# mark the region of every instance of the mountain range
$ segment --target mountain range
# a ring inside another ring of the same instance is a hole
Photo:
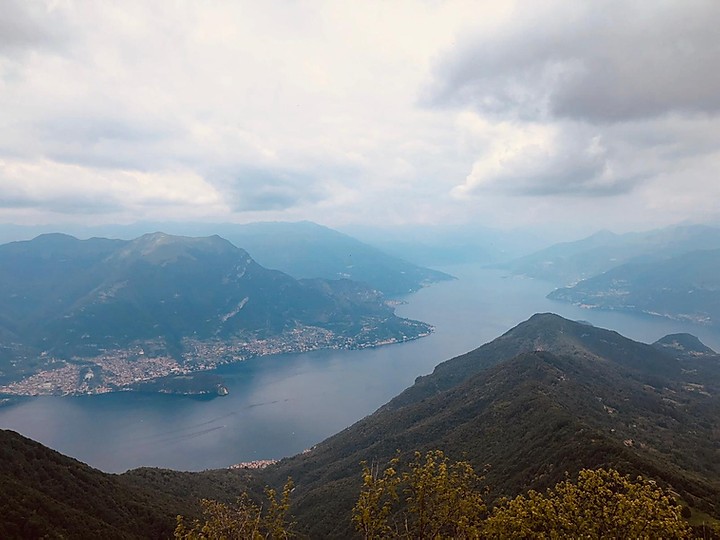
[[[257,264],[246,251],[217,236],[194,238],[152,233],[130,241],[95,238],[84,240],[61,234],[42,235],[30,241],[0,245],[0,334],[3,343],[0,354],[0,380],[7,382],[42,372],[43,376],[28,383],[37,390],[50,383],[50,392],[68,393],[73,385],[57,384],[56,379],[66,371],[79,391],[106,390],[156,376],[191,371],[259,355],[330,347],[355,348],[416,338],[431,332],[429,325],[397,317],[380,292],[366,285],[349,280],[299,279]]]
[[[505,267],[515,274],[524,275],[565,286],[574,284],[583,279],[588,279],[626,263],[648,263],[673,257],[699,250],[720,249],[720,228],[701,225],[682,225],[648,231],[617,234],[607,231],[601,231],[589,237],[577,241],[560,243],[511,261]]]
[[[366,283],[389,297],[401,296],[433,283],[454,278],[448,274],[413,264],[335,230],[307,221],[293,223],[287,222],[262,222],[222,227],[223,233],[228,240],[245,249],[263,266],[280,270],[298,279],[308,278],[345,279]]]
[[[452,279],[448,274],[416,265],[392,255],[395,251],[383,251],[340,232],[309,221],[296,222],[260,222],[245,224],[223,223],[192,223],[180,222],[140,223],[123,226],[74,227],[68,226],[66,232],[79,237],[109,237],[130,240],[142,235],[148,231],[161,230],[169,234],[195,237],[219,235],[247,251],[254,260],[264,267],[281,271],[295,278],[349,279],[364,283],[390,297],[400,296],[434,282]],[[23,240],[33,238],[47,231],[42,227],[24,227],[5,225],[0,228],[0,241]]]
[[[548,298],[569,302],[589,308],[627,311],[647,314],[712,326],[720,326],[720,250],[699,250],[660,260],[627,263],[580,282],[571,287],[559,288],[549,294]]]
[[[473,351],[439,364],[432,374],[418,378],[415,384],[371,415],[299,455],[252,474],[230,470],[189,473],[143,468],[120,475],[108,475],[92,470],[11,433],[0,432],[0,452],[13,447],[14,460],[33,465],[19,468],[2,460],[0,481],[9,486],[23,485],[27,490],[8,490],[3,514],[14,517],[4,527],[23,527],[17,511],[33,496],[38,502],[35,518],[38,532],[71,529],[66,513],[52,511],[65,500],[56,484],[76,485],[80,476],[92,477],[98,492],[91,499],[73,499],[74,519],[86,515],[94,527],[106,526],[110,537],[119,537],[116,527],[127,537],[148,537],[151,530],[171,527],[167,507],[173,505],[192,517],[189,498],[210,497],[231,502],[242,489],[256,494],[258,486],[266,483],[278,487],[291,475],[296,485],[293,510],[300,532],[314,538],[343,538],[351,536],[350,511],[361,487],[360,461],[384,466],[393,456],[439,448],[453,460],[469,460],[477,470],[486,469],[489,504],[501,497],[550,486],[583,468],[613,467],[626,474],[642,474],[671,489],[690,510],[692,520],[712,520],[720,515],[720,357],[690,334],[673,334],[651,345],[629,340],[616,332],[546,314],[537,314],[494,340]],[[126,528],[119,527],[115,517],[132,511],[132,500],[142,501],[154,496],[145,513],[128,521]],[[99,503],[112,490],[121,490],[109,509],[102,510]],[[55,484],[37,481],[44,474],[56,478]],[[68,463],[69,471],[48,463]],[[144,534],[136,531],[152,523]]]

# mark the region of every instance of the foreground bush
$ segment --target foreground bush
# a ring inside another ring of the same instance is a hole
[[[293,488],[292,480],[288,480],[279,499],[274,489],[266,489],[268,504],[266,509],[250,500],[247,494],[243,494],[234,506],[211,500],[202,500],[201,504],[205,521],[195,520],[189,525],[183,516],[178,516],[175,538],[180,540],[243,540],[282,539],[292,538],[292,524],[288,522],[290,495]]]
[[[654,482],[639,477],[633,480],[613,470],[581,470],[576,482],[564,481],[542,494],[534,491],[511,500],[502,500],[488,515],[479,486],[481,480],[466,461],[450,464],[442,452],[434,451],[426,454],[424,458],[417,454],[408,471],[398,474],[399,460],[395,459],[382,471],[363,464],[363,486],[352,517],[356,530],[367,539],[394,538],[423,539],[454,538],[595,538],[690,538],[691,531],[672,496]]]

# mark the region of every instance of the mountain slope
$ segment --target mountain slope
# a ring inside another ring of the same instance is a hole
[[[3,495],[0,499],[0,538],[39,538],[47,535],[52,538],[70,537],[75,538],[139,538],[169,536],[173,530],[177,501],[171,501],[161,493],[148,490],[130,488],[118,478],[98,471],[10,431],[0,430],[0,491]]]
[[[396,256],[395,246],[379,249],[333,229],[311,222],[260,222],[247,224],[174,222],[142,222],[129,225],[110,225],[91,227],[68,226],[66,232],[75,236],[102,236],[116,238],[132,239],[150,230],[161,230],[175,235],[194,236],[211,236],[217,234],[248,251],[257,262],[265,267],[279,270],[297,278],[349,279],[365,283],[387,296],[400,296],[434,282],[452,279],[450,275],[414,264]],[[3,225],[0,229],[0,242],[33,238],[44,231],[43,226],[26,227]],[[436,250],[438,246],[427,246],[409,254],[425,258],[429,250]],[[440,245],[447,247],[446,239],[439,239]]]
[[[244,491],[261,492],[262,488],[247,471],[229,470],[187,473],[157,469],[142,469],[121,475],[107,474],[59,453],[11,431],[0,430],[0,516],[0,537],[4,539],[25,538],[78,538],[97,539],[172,538],[178,514],[194,517],[199,515],[199,498],[211,498],[232,502]]]
[[[714,326],[720,325],[720,249],[695,251],[666,259],[642,263],[627,263],[602,274],[582,281],[571,287],[557,289],[549,294],[548,298],[569,302],[591,308],[630,311],[656,315],[676,320],[682,320]]]
[[[348,279],[365,283],[389,296],[397,296],[409,293],[434,282],[452,279],[448,274],[415,265],[381,251],[352,237],[326,227],[310,222],[289,223],[285,222],[267,222],[223,227],[223,234],[233,243],[244,248],[263,266],[280,270],[296,278]]]
[[[260,266],[246,252],[220,237],[193,238],[154,233],[129,241],[94,239],[82,241],[62,235],[45,235],[34,240],[0,246],[0,326],[0,333],[8,336],[0,353],[0,378],[21,377],[44,368],[49,375],[31,386],[38,389],[78,358],[93,359],[90,369],[67,369],[69,376],[93,382],[93,388],[111,388],[102,381],[110,377],[130,383],[148,371],[164,375],[212,363],[231,361],[264,354],[332,347],[358,347],[411,339],[427,334],[432,328],[422,323],[396,317],[379,292],[349,280],[297,280],[286,274]],[[62,384],[60,392],[68,392],[73,387]]]
[[[690,335],[670,335],[649,346],[608,331],[547,314],[536,315],[485,346],[447,362],[378,411],[306,452],[256,473],[227,470],[186,473],[146,468],[119,475],[106,475],[12,433],[0,431],[0,479],[4,494],[4,538],[18,536],[17,527],[32,526],[31,535],[55,530],[70,536],[83,536],[74,523],[104,537],[150,537],[168,530],[171,509],[192,517],[198,510],[190,501],[206,496],[231,502],[243,488],[257,494],[262,484],[282,485],[290,475],[296,483],[294,510],[300,529],[313,538],[345,538],[351,536],[350,511],[360,491],[360,461],[383,465],[399,451],[405,456],[414,452],[440,448],[453,460],[468,460],[480,471],[487,463],[488,500],[550,486],[585,467],[614,467],[627,474],[642,474],[674,489],[691,508],[720,516],[720,357]],[[32,507],[38,509],[29,526],[23,519]]]
[[[584,467],[613,466],[627,473],[648,475],[674,487],[693,507],[720,514],[720,439],[720,400],[717,386],[698,383],[709,378],[706,373],[683,373],[683,361],[650,346],[629,340],[615,333],[547,315],[537,315],[482,348],[439,365],[433,374],[419,379],[415,385],[367,418],[316,446],[310,453],[285,460],[262,473],[274,484],[291,475],[296,480],[298,493],[296,507],[298,518],[312,537],[341,537],[349,533],[347,521],[360,485],[359,461],[383,464],[399,450],[402,454],[439,448],[453,459],[468,459],[479,470],[489,463],[490,498],[547,487]],[[720,363],[707,364],[706,369],[717,380]]]
[[[583,279],[587,279],[607,271],[622,264],[632,262],[650,262],[691,252],[697,250],[720,249],[720,229],[706,226],[675,226],[641,233],[630,233],[619,235],[606,231],[602,231],[579,241],[556,244],[532,254],[517,259],[506,265],[512,272],[565,285],[573,284]]]

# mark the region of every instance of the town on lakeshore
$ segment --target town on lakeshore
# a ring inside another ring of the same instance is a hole
[[[167,344],[161,339],[138,342],[126,348],[110,350],[99,350],[100,354],[92,357],[55,358],[46,352],[41,353],[44,367],[35,373],[0,387],[0,394],[24,396],[98,394],[111,392],[135,390],[139,384],[170,376],[187,375],[213,369],[221,365],[243,361],[251,358],[278,354],[306,352],[322,349],[360,349],[407,341],[429,335],[435,329],[409,336],[402,335],[379,339],[366,333],[355,337],[340,336],[327,329],[316,327],[302,326],[266,339],[248,336],[225,339],[201,340],[184,338],[182,342],[182,354],[180,360],[168,354]]]

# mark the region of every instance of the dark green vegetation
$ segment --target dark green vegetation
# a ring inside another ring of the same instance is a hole
[[[172,394],[189,395],[208,396],[212,397],[227,394],[227,389],[224,383],[224,379],[215,373],[201,372],[197,372],[184,375],[174,375],[156,378],[149,381],[142,382],[132,385],[132,389],[143,392],[158,392]]]
[[[720,249],[720,229],[706,226],[676,226],[642,233],[630,233],[619,235],[606,231],[602,231],[582,240],[557,244],[532,254],[516,259],[507,266],[513,273],[525,275],[563,285],[571,285],[582,279],[587,279],[629,262],[653,262],[699,250]]]
[[[551,487],[586,468],[613,468],[634,478],[638,473],[677,494],[693,521],[720,517],[720,357],[689,335],[671,335],[650,346],[630,340],[617,333],[548,314],[537,315],[476,350],[443,363],[375,413],[314,447],[311,451],[252,474],[226,470],[190,474],[146,468],[116,476],[93,471],[93,482],[102,488],[137,490],[136,501],[148,493],[158,494],[147,508],[157,522],[168,523],[163,501],[175,501],[175,512],[194,518],[201,512],[197,505],[190,509],[187,501],[208,498],[231,504],[245,488],[261,501],[263,484],[279,489],[290,476],[296,484],[291,511],[297,521],[297,531],[313,538],[345,538],[352,535],[351,515],[363,482],[359,475],[361,461],[381,469],[397,456],[409,462],[414,453],[442,449],[451,461],[467,461],[477,471],[487,468],[484,481],[490,488],[483,498],[490,509],[501,499]],[[47,460],[62,457],[24,439],[19,449],[11,447],[8,455],[38,454],[34,468],[14,468],[4,458],[5,484],[28,485]],[[91,501],[80,498],[73,503],[74,509],[96,517],[95,500],[106,501],[100,492]],[[36,518],[47,523],[63,523],[51,507],[40,506]],[[27,515],[23,500],[12,495],[5,504],[7,509],[19,508],[15,516]],[[34,483],[38,497],[59,503],[45,483]],[[126,512],[129,504],[118,498],[111,512]],[[14,434],[0,440],[0,448],[6,448]],[[69,459],[85,475],[92,470]]]
[[[104,473],[58,453],[10,431],[0,430],[0,535],[1,539],[23,538],[167,538],[172,536],[177,513],[198,516],[197,499],[201,497],[227,495],[234,492],[237,497],[244,489],[259,490],[245,471],[223,471],[221,480],[213,473],[193,476],[193,489],[165,493],[148,482],[136,480],[143,477],[144,470],[136,471],[129,475],[112,475]],[[159,484],[175,481],[182,485],[183,472],[152,470]]]
[[[293,531],[293,523],[289,521],[290,495],[293,490],[292,480],[288,480],[282,490],[282,494],[278,497],[276,490],[267,487],[265,491],[267,500],[260,504],[253,501],[247,493],[243,493],[233,505],[213,500],[205,499],[201,501],[203,512],[203,519],[188,520],[183,516],[178,516],[174,535],[176,539],[195,540],[259,540],[268,539],[279,540],[296,537]]]
[[[716,326],[720,325],[720,249],[695,251],[663,260],[628,263],[612,269],[602,274],[582,281],[571,287],[557,289],[548,295],[549,298],[600,309],[618,310],[651,314],[669,318]]]
[[[697,527],[694,531],[683,516],[689,509],[680,505],[673,493],[658,486],[656,482],[639,477],[633,479],[612,469],[581,470],[576,481],[566,480],[541,493],[532,490],[525,496],[502,500],[489,512],[485,503],[482,481],[469,462],[451,462],[442,451],[435,450],[423,455],[416,451],[414,461],[406,465],[395,457],[384,470],[364,463],[360,493],[352,512],[352,521],[357,532],[366,540],[405,539],[551,538],[684,538],[715,536],[711,527]],[[264,505],[256,504],[244,493],[234,505],[211,500],[202,500],[203,518],[190,521],[179,515],[174,538],[191,540],[278,539],[295,538],[294,525],[288,518],[293,482],[288,480],[279,499],[275,490],[266,488],[267,501]]]
[[[487,464],[488,502],[532,489],[544,489],[585,468],[614,467],[624,474],[641,474],[673,488],[695,510],[718,516],[720,512],[720,359],[710,354],[689,361],[665,347],[640,344],[612,332],[547,314],[537,315],[497,339],[472,352],[440,364],[431,375],[417,379],[417,383],[370,416],[318,445],[308,454],[287,459],[263,472],[263,478],[278,486],[289,474],[297,483],[294,512],[305,531],[314,537],[341,537],[348,534],[347,517],[357,493],[357,464],[362,461],[385,464],[400,450],[403,457],[416,450],[443,449],[451,459],[467,460],[479,471]]]
[[[45,366],[41,351],[49,358],[94,357],[106,350],[121,349],[134,343],[157,355],[168,354],[180,359],[185,339],[220,341],[230,339],[245,340],[273,338],[282,335],[290,342],[293,330],[316,329],[317,339],[302,332],[294,338],[300,348],[331,341],[335,346],[361,346],[385,340],[410,339],[430,331],[426,324],[396,317],[380,293],[368,286],[347,280],[295,279],[286,274],[260,266],[242,249],[217,236],[202,238],[177,237],[155,232],[130,241],[99,239],[81,240],[60,234],[44,235],[27,242],[14,242],[0,247],[0,382],[20,378]]]

